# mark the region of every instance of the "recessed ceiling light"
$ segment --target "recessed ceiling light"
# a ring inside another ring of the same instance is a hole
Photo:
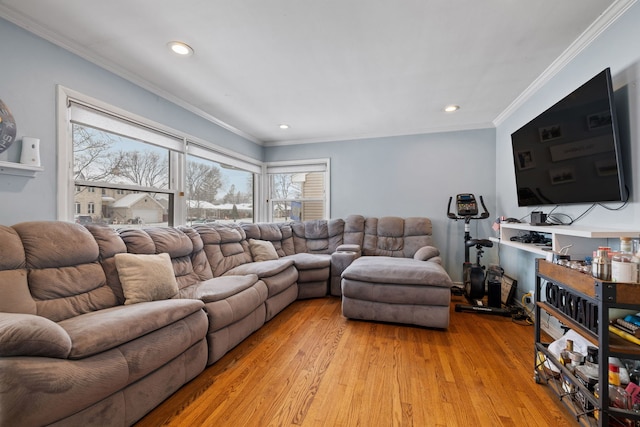
[[[449,105],[444,108],[445,113],[446,112],[453,112],[458,110],[461,108],[457,105]]]
[[[177,41],[172,41],[167,44],[170,49],[175,53],[181,56],[189,56],[193,54],[194,52],[192,48],[188,45],[185,43]]]
[[[281,129],[289,129],[289,125],[285,124],[280,124],[279,127]]]

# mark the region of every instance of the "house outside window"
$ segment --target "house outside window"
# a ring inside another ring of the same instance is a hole
[[[170,188],[170,149],[77,123],[72,123],[74,182],[91,185],[77,186],[74,198],[77,202],[88,202],[88,214],[91,214],[94,222],[122,225],[172,225],[168,208],[174,195]]]

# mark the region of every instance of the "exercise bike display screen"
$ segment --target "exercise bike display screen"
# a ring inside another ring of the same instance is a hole
[[[477,215],[478,213],[478,205],[476,200],[473,194],[458,194],[456,197],[456,202],[457,212],[458,216]]]

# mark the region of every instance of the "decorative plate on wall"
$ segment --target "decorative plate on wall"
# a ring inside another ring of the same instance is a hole
[[[10,147],[14,140],[16,135],[16,127],[14,119],[11,113],[7,107],[1,99],[0,102],[0,154],[6,150]]]

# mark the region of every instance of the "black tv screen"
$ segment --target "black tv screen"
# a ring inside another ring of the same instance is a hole
[[[553,205],[621,201],[625,200],[625,189],[616,119],[610,70],[607,68],[511,135],[518,200],[518,206]]]

